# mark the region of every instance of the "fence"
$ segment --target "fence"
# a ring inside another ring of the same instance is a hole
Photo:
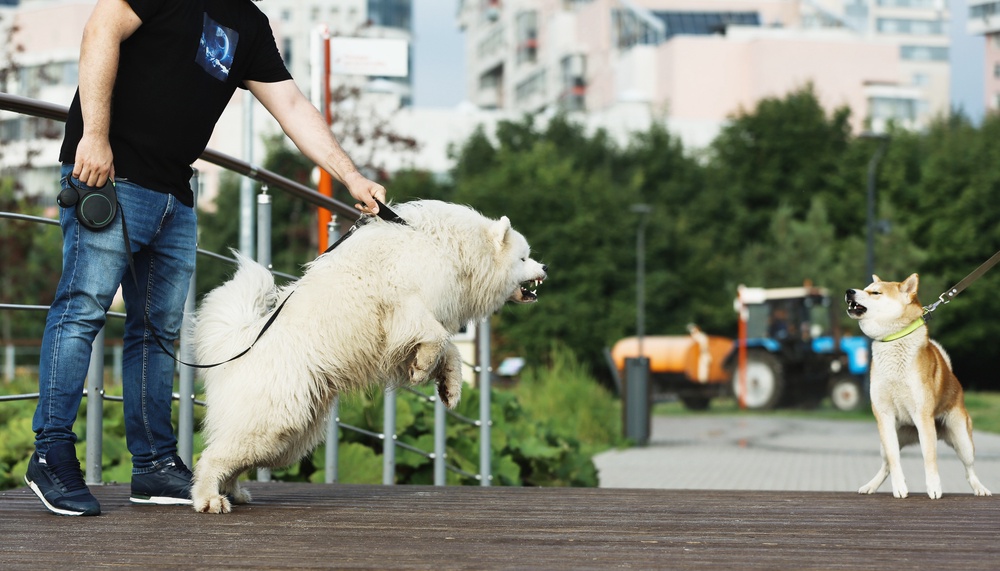
[[[339,417],[339,399],[335,400],[327,429],[325,479],[328,484],[338,481],[338,449],[341,428],[383,440],[383,484],[394,485],[396,448],[400,447],[433,460],[435,485],[445,485],[447,470],[477,479],[482,487],[491,485],[490,412],[491,360],[489,319],[478,324],[477,343],[478,366],[474,367],[481,395],[479,419],[470,419],[448,410],[439,399],[408,388],[434,407],[434,450],[425,451],[398,441],[395,433],[396,391],[386,389],[382,434],[341,423]],[[266,191],[275,190],[338,214],[355,218],[360,214],[352,207],[274,173],[208,148],[201,159],[263,184],[263,190],[257,198],[256,234],[257,238],[256,258],[258,262],[270,267],[271,214],[271,197]],[[104,393],[104,332],[103,328],[94,341],[89,371],[84,392],[87,402],[87,435],[103,435],[103,407],[105,400],[121,400]],[[446,451],[446,418],[478,426],[480,435],[479,473],[470,474],[448,463]],[[193,368],[178,364],[179,391],[173,395],[178,402],[178,453],[188,465],[193,465],[194,406],[204,404],[196,399]],[[0,109],[36,117],[65,121],[68,110],[60,106],[0,92]],[[86,438],[86,478],[88,483],[97,484],[102,482],[102,438]],[[56,220],[10,212],[0,212],[0,223],[5,219],[24,220],[41,224],[58,224]],[[0,310],[45,311],[47,306],[16,304],[0,304]],[[179,352],[182,360],[192,361],[190,340],[182,335]],[[199,257],[234,263],[234,259],[198,248]],[[195,307],[194,275],[185,308],[185,315],[193,314]],[[0,395],[0,402],[38,398],[38,393],[21,395]],[[241,234],[248,234],[246,226],[254,223],[250,216],[240,215]],[[334,215],[329,234],[331,243],[337,239]],[[270,479],[269,471],[260,468],[257,479]],[[197,171],[191,187],[198,189]],[[12,350],[7,348],[8,362],[13,359]],[[110,317],[124,317],[120,314],[109,312]]]

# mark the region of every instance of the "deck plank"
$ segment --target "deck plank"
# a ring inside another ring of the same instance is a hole
[[[250,482],[255,501],[226,515],[203,515],[183,507],[133,506],[128,501],[128,485],[110,485],[93,488],[104,510],[100,517],[74,518],[49,515],[27,488],[0,492],[0,569],[132,567],[183,569],[261,568],[266,569],[631,569],[997,569],[1000,565],[1000,499],[950,494],[935,502],[923,496],[897,500],[887,493],[865,496],[849,493],[562,488],[535,488],[332,485]]]

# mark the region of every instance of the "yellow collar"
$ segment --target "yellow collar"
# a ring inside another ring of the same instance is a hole
[[[880,340],[886,342],[897,340],[906,336],[915,331],[926,323],[922,317],[916,320],[903,329],[893,334],[891,334]]]

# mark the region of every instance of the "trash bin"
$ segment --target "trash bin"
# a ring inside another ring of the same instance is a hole
[[[623,424],[625,437],[630,439],[638,446],[644,446],[648,444],[651,431],[651,386],[649,380],[649,359],[645,357],[625,358],[625,373],[623,397]]]

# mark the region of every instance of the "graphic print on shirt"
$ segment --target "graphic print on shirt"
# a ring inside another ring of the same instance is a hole
[[[198,51],[196,55],[196,62],[212,76],[221,81],[226,81],[231,68],[239,37],[238,32],[217,23],[205,13],[203,23],[203,30]]]

